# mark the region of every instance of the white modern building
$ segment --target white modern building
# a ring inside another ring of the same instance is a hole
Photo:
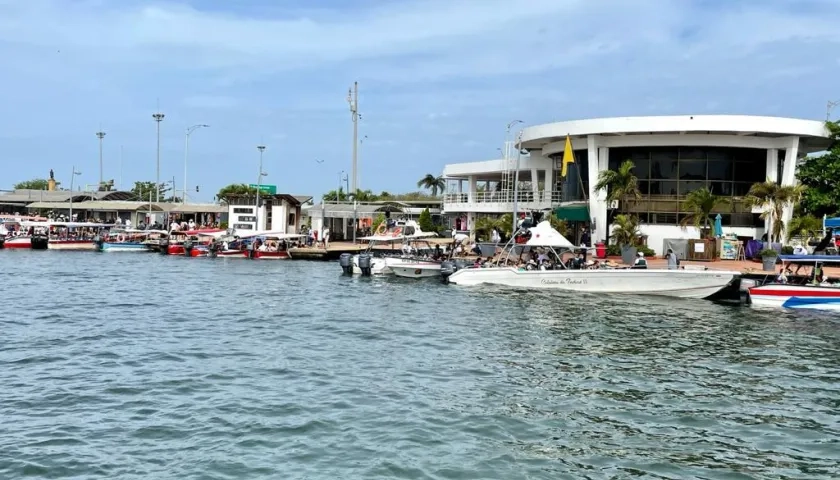
[[[259,212],[256,206],[257,199],[255,195],[228,195],[223,199],[227,204],[229,226],[241,232],[267,230],[292,234],[301,233],[301,206],[309,201],[313,197],[287,194],[272,194],[270,195],[261,195],[259,199]]]
[[[473,230],[475,219],[483,215],[496,215],[513,212],[513,184],[518,175],[518,211],[551,209],[571,221],[589,221],[593,242],[605,240],[608,207],[605,192],[593,190],[600,172],[616,168],[625,160],[633,160],[643,199],[618,206],[621,210],[638,215],[642,222],[642,233],[648,237],[648,246],[660,254],[664,239],[699,238],[695,228],[681,229],[678,221],[689,212],[682,211],[682,201],[689,192],[707,186],[717,195],[731,197],[731,202],[721,210],[724,230],[742,237],[761,238],[766,226],[758,212],[747,208],[743,201],[752,184],[770,179],[784,185],[794,185],[796,163],[807,154],[822,151],[830,144],[824,122],[788,118],[730,115],[686,115],[682,116],[621,117],[560,122],[526,127],[519,134],[524,155],[511,146],[517,139],[510,139],[505,148],[507,154],[504,159],[446,165],[443,174],[449,183],[443,204],[443,214],[457,216],[462,229]],[[565,179],[559,177],[567,134],[571,139],[576,160]],[[790,221],[792,210],[787,209],[784,220]]]

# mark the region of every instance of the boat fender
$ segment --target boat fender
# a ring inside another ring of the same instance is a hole
[[[396,227],[393,234],[395,236],[398,236],[402,234],[402,228],[400,227]]]
[[[117,236],[117,241],[121,243],[125,241],[125,236],[121,234]]]
[[[351,275],[353,271],[352,256],[350,253],[342,253],[339,258],[339,263],[342,269],[344,275]]]
[[[377,229],[375,233],[377,235],[382,235],[386,233],[387,231],[387,227],[385,223],[386,222],[382,222]]]

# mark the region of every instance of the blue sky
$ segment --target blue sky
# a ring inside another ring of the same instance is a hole
[[[368,135],[360,149],[360,187],[394,192],[416,190],[416,180],[427,173],[439,173],[445,163],[495,158],[504,139],[505,124],[516,118],[533,125],[558,120],[627,115],[734,113],[824,119],[827,100],[840,99],[840,28],[840,2],[833,0],[646,0],[640,3],[623,0],[237,0],[143,1],[135,0],[0,0],[0,100],[5,114],[0,120],[0,190],[29,178],[44,177],[52,167],[58,179],[67,181],[73,164],[82,171],[81,184],[98,180],[98,129],[105,129],[105,177],[119,180],[119,152],[122,145],[122,184],[155,178],[155,126],[151,116],[159,105],[166,118],[162,125],[162,179],[174,177],[182,189],[185,127],[201,122],[212,126],[191,135],[189,185],[202,187],[197,199],[209,200],[219,187],[232,182],[254,183],[257,171],[257,144],[264,143],[267,181],[287,193],[319,195],[337,185],[339,170],[350,170],[352,129],[345,93],[354,80],[360,81],[360,136]]]

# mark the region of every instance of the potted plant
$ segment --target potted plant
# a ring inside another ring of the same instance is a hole
[[[774,271],[777,258],[778,258],[778,253],[774,250],[770,248],[763,248],[757,255],[762,259],[763,271]]]
[[[620,214],[615,216],[613,224],[613,228],[611,237],[620,249],[623,264],[631,265],[635,262],[640,242],[639,219],[635,215]]]

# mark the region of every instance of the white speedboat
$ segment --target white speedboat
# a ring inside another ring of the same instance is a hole
[[[791,264],[811,267],[810,283],[806,284],[772,283],[753,287],[748,289],[750,303],[757,307],[764,307],[840,311],[840,284],[828,283],[823,275],[822,269],[824,265],[840,266],[840,256],[826,255],[781,255],[783,272]]]
[[[525,243],[506,245],[507,256],[503,255],[491,266],[461,269],[449,274],[447,280],[455,285],[473,285],[490,284],[530,289],[547,289],[591,293],[658,295],[685,298],[707,298],[722,290],[740,277],[740,272],[712,270],[615,268],[581,269],[570,269],[562,260],[562,252],[574,251],[576,247],[550,226],[550,222],[544,221],[524,232],[528,238]],[[532,260],[522,263],[521,258],[542,250],[540,264]],[[522,238],[523,230],[518,234]]]
[[[409,276],[420,279],[419,274],[413,274],[419,269],[415,267],[421,263],[428,264],[426,269],[421,268],[421,272],[433,268],[431,259],[424,259],[418,255],[404,254],[402,250],[395,251],[394,255],[386,256],[374,256],[374,247],[384,245],[393,245],[397,242],[408,244],[419,240],[437,236],[435,232],[423,232],[417,223],[411,220],[401,220],[394,223],[390,228],[383,223],[373,235],[359,239],[370,242],[367,249],[362,253],[356,255],[344,254],[339,258],[342,269],[346,274],[361,275],[384,275],[399,274],[393,268],[399,269],[400,276]],[[437,261],[437,276],[440,272],[440,263]]]
[[[388,269],[396,276],[406,278],[425,278],[440,277],[441,273],[441,261],[426,260],[419,258],[410,258],[386,258],[386,264]]]

